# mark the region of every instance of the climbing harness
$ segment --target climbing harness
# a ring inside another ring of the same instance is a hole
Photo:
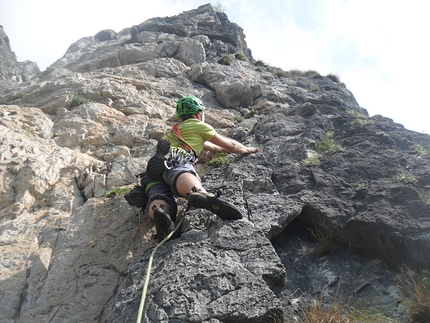
[[[161,246],[171,238],[181,226],[187,212],[190,208],[190,206],[187,206],[187,207],[183,213],[181,218],[177,225],[176,225],[174,230],[168,235],[159,243],[157,245],[152,252],[149,259],[147,272],[146,274],[145,281],[141,298],[140,306],[139,307],[137,319],[136,323],[141,323],[146,296],[149,283],[151,269],[154,256],[158,248]]]
[[[186,151],[181,148],[176,147],[172,147],[170,150],[170,154],[169,156],[164,162],[166,169],[172,169],[174,166],[183,164],[188,163],[195,165],[197,163],[197,159],[196,156]]]

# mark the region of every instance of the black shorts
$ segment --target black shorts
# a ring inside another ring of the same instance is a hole
[[[150,180],[145,172],[141,176],[141,186],[145,189],[148,201],[148,204],[145,210],[147,212],[149,205],[155,200],[159,199],[164,200],[169,203],[171,210],[170,214],[172,221],[176,220],[177,209],[176,198],[179,194],[176,188],[176,182],[179,176],[183,173],[190,173],[194,175],[199,178],[193,165],[187,163],[185,164],[178,165],[169,170],[166,170],[163,174],[163,180]]]

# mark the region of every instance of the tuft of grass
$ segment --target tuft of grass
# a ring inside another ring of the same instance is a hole
[[[118,187],[114,188],[105,192],[104,196],[107,197],[121,196],[126,194],[130,192],[131,189],[127,187]]]
[[[369,118],[365,119],[358,119],[357,121],[359,125],[360,123],[360,126],[363,126],[370,125],[374,124],[374,120],[373,120]]]
[[[212,6],[215,11],[215,12],[224,13],[225,13],[225,7],[218,1],[216,5],[212,5]]]
[[[379,131],[375,133],[377,134],[376,135],[384,137],[389,137],[389,135],[383,131]]]
[[[418,177],[413,175],[402,173],[398,173],[395,177],[395,181],[400,182],[402,182],[406,184],[411,184],[415,185],[418,183],[419,179]]]
[[[363,182],[359,183],[357,187],[358,189],[362,189],[367,187],[367,183],[366,182]]]
[[[361,126],[364,126],[374,124],[374,120],[371,119],[364,114],[360,112],[353,110],[348,110],[347,113],[353,117],[353,123],[357,123]]]
[[[322,91],[320,85],[316,84],[315,84],[311,86],[310,91],[313,92],[320,92]]]
[[[260,60],[257,60],[254,65],[256,66],[263,67],[267,67],[267,65],[264,61]]]
[[[73,96],[69,101],[69,107],[72,108],[88,102],[93,102],[93,101],[89,99],[82,96],[76,95],[78,96]]]
[[[241,52],[238,52],[234,54],[234,56],[236,59],[244,61],[249,62],[249,59],[247,55]]]
[[[344,151],[346,150],[339,144],[334,140],[334,133],[332,132],[327,132],[326,136],[318,145],[317,152],[319,153],[326,152],[332,154]]]
[[[307,158],[303,161],[303,166],[307,167],[312,166],[319,166],[320,164],[320,162],[319,155],[317,154],[314,155]]]
[[[281,68],[277,67],[276,69],[275,67],[274,74],[277,75],[279,77],[286,77],[290,76],[288,72],[285,71]]]
[[[274,314],[269,317],[272,319],[273,319],[273,323],[284,323],[283,317],[281,315],[277,314]]]
[[[245,117],[243,116],[235,116],[235,120],[238,122],[241,122],[245,120]]]
[[[424,270],[419,273],[408,268],[404,268],[402,272],[398,277],[399,278],[401,295],[403,302],[407,308],[412,322],[429,322],[430,314],[430,270]]]
[[[21,98],[25,96],[25,93],[21,91],[17,91],[19,92],[15,92],[11,97],[12,102],[13,101]]]
[[[254,116],[258,115],[260,113],[259,110],[253,109],[251,109],[245,116],[245,118],[252,118]]]
[[[288,72],[290,76],[295,77],[300,77],[304,76],[304,72],[302,70],[298,69],[290,69],[292,70],[288,70],[290,71]]]
[[[333,73],[327,75],[327,77],[333,81],[335,83],[340,83],[341,81],[340,82],[340,77],[336,74],[331,74]]]
[[[420,195],[423,200],[428,204],[430,204],[430,195],[427,191],[426,189],[422,188],[418,191],[420,191]]]
[[[373,311],[367,307],[363,306],[353,306],[350,304],[339,301],[334,301],[334,304],[326,305],[321,301],[315,301],[309,308],[304,311],[304,318],[298,322],[303,323],[331,323],[329,322],[338,323],[383,323],[394,322],[380,313],[373,313]]]
[[[227,153],[223,152],[218,152],[214,154],[216,155],[207,163],[209,167],[210,166],[217,168],[221,167],[228,163]]]
[[[308,70],[304,72],[303,71],[303,76],[309,77],[312,78],[317,78],[321,76],[320,73],[319,73],[315,70]]]
[[[225,65],[229,66],[229,65],[233,64],[234,59],[233,58],[231,55],[225,54],[218,60],[219,65],[220,64]]]
[[[304,77],[315,78],[320,77],[320,75],[317,71],[313,70],[311,70],[303,71],[299,69],[292,69],[288,71],[284,71],[280,68],[275,68],[275,74],[282,74],[279,76],[282,76],[294,78]]]
[[[340,284],[339,282],[338,289],[335,295],[331,296],[327,293],[323,291],[312,298],[311,302],[304,303],[300,306],[301,310],[299,316],[287,320],[288,323],[397,323],[399,322],[388,317],[384,314],[382,309],[372,306],[369,302],[363,301],[354,302],[340,294]],[[273,322],[276,323],[285,322],[282,320],[275,320],[275,316]],[[306,295],[305,299],[309,297]]]
[[[297,105],[299,107],[303,107],[312,105],[312,103],[307,101],[308,102],[300,101],[302,102],[298,102]]]
[[[99,167],[98,163],[94,162],[93,164],[92,162],[91,168],[93,172],[95,172],[99,170]]]
[[[331,230],[327,223],[323,223],[318,225],[314,223],[314,227],[309,229],[312,237],[314,238],[317,243],[314,247],[313,252],[319,258],[331,253],[333,249],[333,235]]]
[[[416,152],[419,156],[423,156],[428,154],[430,152],[424,148],[419,144],[415,144],[417,145],[414,145],[414,148]]]

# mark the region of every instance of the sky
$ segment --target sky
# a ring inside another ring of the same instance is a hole
[[[83,37],[92,36],[103,29],[112,29],[117,32],[155,17],[173,16],[207,3],[220,6],[231,21],[243,28],[247,44],[251,50],[253,58],[283,69],[315,70],[322,75],[336,74],[353,94],[359,105],[367,110],[370,116],[379,115],[389,118],[411,130],[430,134],[430,103],[426,100],[430,71],[430,48],[429,43],[430,20],[428,16],[430,2],[423,0],[231,0],[218,1],[192,0],[117,0],[0,0],[0,22],[9,38],[11,46],[19,61],[34,60],[42,71],[64,55],[70,45]]]

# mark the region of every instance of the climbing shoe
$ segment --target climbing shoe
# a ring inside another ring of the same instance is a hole
[[[174,224],[166,214],[162,208],[158,207],[154,207],[153,210],[153,217],[156,229],[157,238],[160,243],[169,233],[173,231],[174,227]]]
[[[236,207],[215,195],[210,193],[196,192],[192,192],[188,197],[188,205],[192,207],[199,208],[203,208],[208,210],[215,214],[224,220],[233,220],[242,219],[242,214]]]
[[[169,140],[160,139],[157,145],[156,153],[148,162],[146,170],[147,174],[150,179],[160,179],[163,173],[166,168],[165,162],[168,158],[171,145]]]
[[[129,205],[134,206],[140,208],[145,208],[147,204],[147,200],[146,196],[145,191],[141,186],[137,185],[128,193],[124,195],[124,197]]]

